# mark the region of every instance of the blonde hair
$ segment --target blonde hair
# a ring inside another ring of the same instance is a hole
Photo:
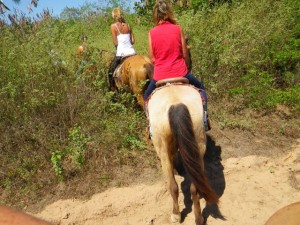
[[[117,7],[113,9],[112,12],[112,17],[115,21],[119,21],[120,22],[125,23],[124,15],[122,11],[119,7]]]
[[[176,20],[173,15],[173,11],[170,5],[167,1],[163,0],[158,0],[154,6],[153,9],[153,21],[156,26],[159,22],[164,21],[168,21],[171,23],[176,24]]]

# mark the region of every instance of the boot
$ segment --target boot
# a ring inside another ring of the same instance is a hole
[[[108,74],[109,84],[109,90],[111,91],[115,91],[116,87],[113,77],[113,74],[111,73]]]
[[[147,126],[147,131],[148,139],[151,140],[152,140],[152,130],[150,124]]]

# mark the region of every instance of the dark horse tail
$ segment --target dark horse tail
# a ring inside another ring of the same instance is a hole
[[[183,160],[184,166],[186,170],[189,175],[191,180],[194,184],[197,190],[204,198],[207,202],[212,203],[218,203],[218,197],[215,192],[210,185],[201,167],[200,162],[201,162],[199,148],[196,140],[192,122],[190,114],[187,107],[181,103],[176,105],[171,106],[169,110],[169,120],[172,132],[174,139],[176,149],[179,149],[179,151]]]

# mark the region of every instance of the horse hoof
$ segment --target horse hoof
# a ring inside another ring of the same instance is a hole
[[[174,223],[179,223],[181,220],[181,215],[179,214],[172,214],[171,217],[171,222]]]

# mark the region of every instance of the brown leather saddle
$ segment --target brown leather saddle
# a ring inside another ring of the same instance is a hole
[[[160,80],[156,82],[156,86],[157,88],[160,87],[170,84],[189,84],[189,80],[187,78],[183,77],[178,77],[180,78],[171,78]]]
[[[113,74],[113,77],[119,79],[120,79],[121,69],[122,71],[123,65],[126,59],[130,58],[130,57],[135,55],[136,54],[132,55],[131,55],[123,57],[122,58],[120,62],[117,66]]]

